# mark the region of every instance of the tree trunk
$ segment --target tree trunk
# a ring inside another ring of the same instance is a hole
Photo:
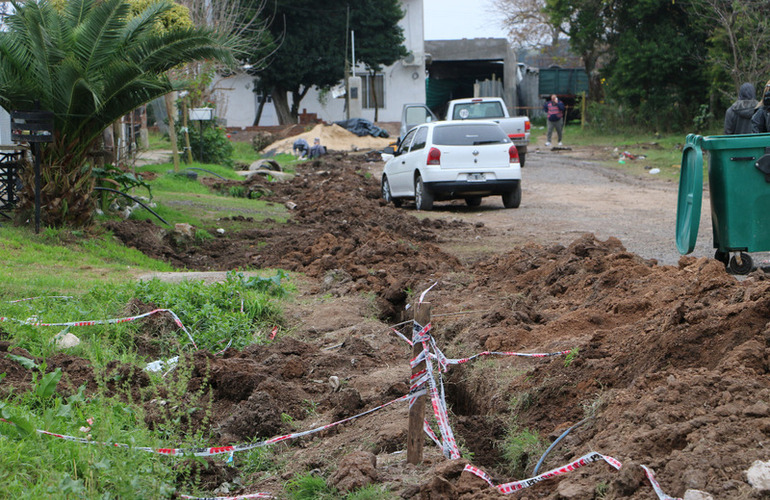
[[[377,97],[377,91],[375,73],[371,71],[371,83],[370,94],[372,95],[374,107],[374,122],[378,122],[378,111],[379,105]]]
[[[259,104],[253,125],[258,127],[262,115],[267,98],[266,94],[264,93],[263,92],[261,101]]]
[[[311,87],[307,86],[300,91],[299,89],[292,91],[293,102],[291,108],[291,114],[294,119],[294,123],[298,123],[299,107],[301,102],[308,92]]]
[[[166,94],[164,98],[168,117],[169,127],[169,138],[171,143],[174,172],[179,171],[180,166],[179,163],[179,155],[177,139],[175,127],[175,100],[176,92],[171,92],[173,93]]]
[[[278,120],[280,125],[297,124],[296,117],[293,119],[289,108],[287,96],[288,91],[278,87],[274,87],[272,90],[272,96]]]

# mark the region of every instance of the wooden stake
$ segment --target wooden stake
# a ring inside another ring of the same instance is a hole
[[[416,465],[422,463],[423,459],[423,450],[424,436],[423,426],[425,418],[425,395],[421,395],[416,398],[414,405],[410,408],[409,415],[409,422],[407,444],[407,463]],[[430,323],[430,317],[431,306],[429,302],[416,303],[414,314],[415,320],[419,325],[424,327]],[[413,349],[412,358],[416,357],[423,351],[423,347],[421,343],[414,343]],[[412,375],[426,369],[426,362],[422,361],[412,368]]]

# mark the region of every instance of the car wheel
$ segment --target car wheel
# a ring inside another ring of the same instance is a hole
[[[386,203],[393,203],[398,209],[402,204],[402,200],[393,198],[391,192],[388,180],[386,176],[383,176],[381,184],[381,189],[382,197]]]
[[[525,165],[526,155],[526,153],[519,153],[519,159],[520,167],[522,167],[522,169]]]
[[[519,208],[521,201],[521,185],[519,181],[514,190],[508,192],[503,194],[502,197],[503,204],[505,208]]]
[[[479,207],[482,202],[482,197],[480,196],[470,196],[464,198],[467,205],[467,206],[472,207]]]
[[[415,181],[415,202],[417,210],[421,210],[428,211],[432,209],[433,205],[434,197],[433,195],[424,184],[422,178],[418,175]]]

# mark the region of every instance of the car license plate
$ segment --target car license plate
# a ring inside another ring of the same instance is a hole
[[[481,173],[471,173],[473,174],[468,174],[467,179],[468,182],[485,182],[486,180],[485,174]]]

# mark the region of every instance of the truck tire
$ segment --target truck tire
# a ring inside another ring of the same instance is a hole
[[[519,153],[519,162],[521,167],[523,168],[525,165],[526,153]]]

